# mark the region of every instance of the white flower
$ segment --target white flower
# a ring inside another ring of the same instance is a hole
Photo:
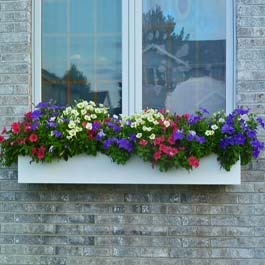
[[[99,107],[104,108],[104,104],[101,104],[100,102]]]
[[[85,129],[91,130],[92,128],[92,123],[87,123],[85,127],[87,128]]]
[[[205,133],[206,136],[210,136],[214,135],[214,131],[212,130],[207,130]]]
[[[140,139],[142,137],[142,133],[137,133],[136,136],[136,138]]]
[[[99,108],[96,108],[95,111],[95,113],[99,114],[103,111]]]
[[[155,138],[155,134],[151,134],[149,137],[149,139],[154,140]]]
[[[94,107],[92,105],[88,105],[86,108],[87,110],[92,111],[94,110]]]
[[[76,125],[74,121],[71,120],[68,125],[69,128],[71,129],[75,128]]]
[[[72,130],[68,131],[69,136],[74,137],[72,136],[76,136],[76,131],[75,130]]]
[[[153,129],[150,127],[143,126],[143,128],[142,126],[143,131],[148,131],[149,132]]]
[[[169,127],[170,126],[170,122],[166,120],[165,122],[164,120],[164,125],[165,127]]]
[[[113,117],[114,119],[118,119],[119,117],[118,116],[114,114]]]
[[[85,110],[87,109],[82,109],[81,112],[82,115],[85,115],[87,111]]]
[[[150,122],[153,122],[154,120],[153,116],[148,116],[147,120]]]
[[[83,109],[85,107],[84,102],[79,102],[77,105],[77,106],[79,109]]]
[[[94,107],[96,106],[95,102],[91,101],[90,100],[89,104]]]
[[[156,120],[154,120],[153,123],[154,125],[158,125],[160,123]]]
[[[222,123],[226,122],[225,121],[223,118],[219,118],[219,122]]]
[[[190,132],[189,130],[189,134],[193,135],[191,136],[196,136],[196,132],[191,130]]]
[[[219,127],[215,124],[211,126],[212,131],[213,130],[217,130],[218,128]]]
[[[97,117],[97,115],[95,114],[91,114],[91,118],[94,119],[98,118]]]

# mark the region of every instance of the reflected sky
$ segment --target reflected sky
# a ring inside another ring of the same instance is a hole
[[[190,40],[215,40],[226,39],[226,0],[143,0],[143,11],[146,12],[157,5],[161,6],[162,9],[165,15],[169,15],[175,18],[176,24],[176,33],[179,33],[182,27],[184,27],[186,33],[190,33]]]

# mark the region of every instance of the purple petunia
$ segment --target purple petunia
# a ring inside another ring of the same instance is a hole
[[[114,132],[117,133],[120,131],[120,127],[117,125],[111,122],[107,122],[106,124],[113,129]]]
[[[223,150],[224,149],[228,146],[230,145],[231,146],[235,144],[235,142],[233,138],[231,137],[227,137],[220,140],[220,146]]]
[[[122,149],[127,150],[125,151],[132,152],[133,150],[133,144],[131,142],[124,138],[123,138],[117,141],[117,143],[119,148]]]
[[[103,143],[103,149],[105,149],[105,150],[110,148],[110,147],[113,143],[117,142],[117,138],[113,137],[112,138],[106,139]]]
[[[239,109],[235,109],[234,112],[235,113],[239,115],[244,115],[249,113],[249,110],[247,109],[237,108]]]
[[[188,123],[191,125],[195,124],[199,121],[201,120],[201,116],[196,116],[192,114],[192,116],[191,114],[188,120]]]
[[[199,109],[202,113],[206,114],[210,114],[210,113],[206,108],[200,107]]]
[[[234,136],[234,138],[235,144],[240,145],[244,145],[245,143],[246,138],[240,131],[238,134]]]
[[[96,141],[101,141],[101,139],[105,137],[105,132],[104,134],[103,130],[99,130],[101,131],[97,134],[96,139]]]
[[[49,104],[49,102],[42,102],[38,103],[39,104],[35,107],[40,108],[47,108]]]
[[[262,118],[260,117],[259,117],[256,119],[260,126],[264,129],[265,128],[265,124]]]
[[[135,134],[130,134],[129,137],[130,137],[130,141],[135,142],[137,139]]]
[[[40,118],[42,115],[41,111],[39,110],[34,110],[31,115],[32,119],[32,120],[36,120]]]
[[[57,138],[59,138],[63,136],[62,133],[56,130],[52,131],[53,135]]]
[[[233,127],[227,124],[224,124],[222,127],[221,131],[224,135],[224,133],[231,135],[235,130]]]
[[[187,137],[188,142],[189,141],[193,141],[195,137],[196,133],[195,134],[192,132],[190,132]]]
[[[98,122],[96,122],[94,121],[92,125],[92,129],[94,132],[98,130],[101,126],[102,125]]]
[[[35,131],[33,130],[35,130],[39,127],[40,123],[38,122],[34,122],[31,126],[31,130]]]
[[[183,132],[179,130],[177,130],[174,134],[173,139],[175,140],[173,141],[180,140],[184,139],[185,136]]]
[[[203,137],[201,137],[197,135],[196,134],[195,140],[199,143],[201,144],[205,143],[206,139],[205,141],[205,137],[201,136]]]

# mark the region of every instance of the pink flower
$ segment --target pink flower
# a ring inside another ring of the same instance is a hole
[[[139,144],[143,146],[146,146],[148,143],[148,141],[143,139],[139,141]]]
[[[38,136],[37,135],[33,133],[33,134],[30,135],[29,139],[31,143],[36,142],[37,142],[38,138]]]
[[[169,137],[168,136],[168,140],[167,138],[169,144],[174,145],[176,143],[172,135]]]
[[[13,122],[15,123],[12,123],[11,127],[12,131],[14,134],[18,134],[19,133],[21,128],[19,123],[17,122]]]
[[[156,161],[160,159],[161,157],[161,153],[162,152],[159,151],[155,152],[153,156]]]
[[[33,147],[31,151],[32,156],[33,155],[37,154],[37,148],[35,147]]]
[[[6,127],[4,127],[1,133],[1,134],[5,134],[7,131]]]
[[[190,115],[191,114],[183,114],[183,118],[188,119],[189,119]]]
[[[38,151],[38,154],[37,155],[39,160],[43,159],[45,155],[45,147],[41,146]]]
[[[155,146],[160,144],[160,143],[165,141],[165,137],[163,136],[155,138],[154,143],[153,143]]]
[[[1,134],[0,136],[0,143],[4,142],[5,140],[5,139]]]
[[[26,118],[31,121],[32,119],[32,112],[27,112],[29,113],[24,114],[25,118]]]
[[[197,168],[199,165],[199,161],[195,158],[197,157],[192,156],[188,158],[189,165],[195,168]]]

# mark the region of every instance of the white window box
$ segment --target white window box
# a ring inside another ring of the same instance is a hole
[[[233,166],[230,172],[221,169],[215,155],[210,156],[201,160],[199,168],[192,170],[190,173],[183,169],[171,170],[165,173],[161,173],[157,168],[153,169],[149,163],[144,163],[138,158],[133,158],[125,165],[118,165],[112,162],[109,157],[100,154],[95,157],[82,155],[71,158],[66,162],[65,160],[55,161],[51,164],[39,163],[30,163],[30,158],[20,156],[18,160],[18,183],[50,183],[57,184],[61,183],[68,184],[176,184],[199,185],[237,185],[241,183],[241,171],[240,162]]]

